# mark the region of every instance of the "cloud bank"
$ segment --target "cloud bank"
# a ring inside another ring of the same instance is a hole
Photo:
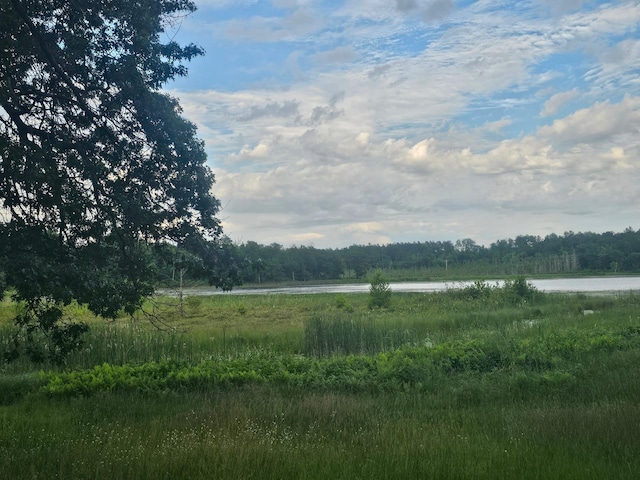
[[[498,1],[454,2],[447,0],[370,0],[337,2],[280,0],[267,5],[262,2],[199,1],[200,10],[185,21],[181,35],[204,46],[209,55],[191,66],[191,76],[172,85],[169,92],[180,99],[185,115],[198,125],[217,178],[215,193],[225,206],[222,215],[226,232],[233,240],[338,247],[358,243],[380,243],[471,238],[483,244],[515,235],[617,230],[635,226],[640,199],[640,120],[639,41],[640,4],[632,1],[600,5],[589,2],[520,2],[508,8]]]

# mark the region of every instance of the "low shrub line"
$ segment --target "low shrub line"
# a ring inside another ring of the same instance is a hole
[[[534,338],[520,339],[495,338],[462,340],[430,346],[406,347],[373,355],[356,355],[316,358],[297,355],[261,356],[257,355],[223,361],[205,361],[197,365],[175,362],[152,362],[139,365],[112,365],[105,363],[87,370],[41,373],[42,391],[53,396],[85,396],[104,391],[130,391],[149,392],[176,391],[266,382],[284,385],[346,390],[369,389],[392,389],[425,385],[432,379],[442,375],[469,372],[487,372],[504,369],[535,372],[552,371],[562,368],[564,362],[574,361],[585,355],[597,352],[621,350],[640,347],[640,327],[627,327],[614,331],[594,329],[586,331],[568,330]]]

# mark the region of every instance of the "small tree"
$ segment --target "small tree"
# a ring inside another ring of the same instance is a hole
[[[378,270],[372,275],[369,293],[369,300],[368,304],[370,309],[378,307],[383,308],[388,308],[391,303],[392,292],[390,287],[382,272]]]

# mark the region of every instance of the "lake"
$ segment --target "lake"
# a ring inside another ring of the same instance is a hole
[[[563,278],[541,279],[526,280],[539,290],[544,292],[589,293],[612,293],[634,291],[640,291],[640,276],[628,276],[612,277],[605,277]],[[240,288],[227,293],[216,289],[196,288],[184,288],[184,295],[237,295],[298,294],[339,293],[366,293],[369,289],[369,283],[359,284],[339,284],[295,286],[268,288]],[[431,292],[442,291],[448,288],[460,288],[473,284],[473,281],[449,281],[447,282],[404,282],[390,283],[391,290],[397,292]],[[492,280],[485,282],[491,285],[502,284],[502,280]],[[169,293],[169,289],[161,289],[160,293]]]

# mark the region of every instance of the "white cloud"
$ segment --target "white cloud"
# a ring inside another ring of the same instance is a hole
[[[538,3],[541,3],[547,6],[554,15],[562,14],[568,12],[579,10],[583,6],[584,2],[583,0],[534,0]]]
[[[418,212],[431,219],[430,227],[460,238],[468,237],[471,229],[485,241],[501,230],[492,230],[480,220],[480,211],[521,212],[521,218],[546,214],[562,209],[570,217],[581,211],[587,217],[597,210],[599,204],[609,200],[612,188],[628,192],[616,202],[628,209],[630,205],[638,205],[638,194],[633,194],[635,183],[640,180],[637,167],[633,167],[621,146],[598,150],[597,145],[559,152],[544,142],[544,135],[504,141],[486,153],[475,153],[470,149],[456,152],[439,149],[437,139],[430,138],[412,144],[400,139],[373,142],[366,134],[353,143],[366,148],[367,155],[349,163],[325,163],[310,157],[301,166],[281,167],[260,177],[260,181],[246,183],[243,190],[240,183],[231,190],[247,192],[247,211],[256,210],[250,204],[252,198],[265,198],[265,210],[285,211],[306,217],[306,224],[297,226],[324,236],[313,239],[320,244],[333,244],[339,231],[344,243],[399,241],[404,233],[417,231],[414,224]],[[431,170],[409,169],[429,162]],[[433,175],[433,164],[441,167],[437,175]],[[320,143],[330,141],[330,137],[323,137]],[[391,164],[385,159],[396,159]],[[562,121],[569,122],[571,115]]]
[[[253,42],[265,42],[294,41],[298,39],[303,38],[321,29],[323,25],[322,19],[305,8],[301,8],[284,17],[267,17],[255,16],[249,19],[235,20],[230,20],[222,23],[222,30],[226,36],[232,39]]]
[[[296,243],[305,244],[313,243],[313,241],[318,240],[325,238],[325,235],[320,233],[314,232],[304,232],[306,233],[293,234],[289,237]]]
[[[403,12],[409,12],[418,9],[418,5],[416,0],[395,0],[396,2],[396,7],[398,11]]]
[[[504,118],[493,122],[488,122],[484,124],[483,128],[490,132],[495,132],[493,133],[500,132],[504,128],[512,124],[512,119]]]
[[[261,158],[266,157],[269,153],[270,149],[269,144],[265,142],[262,142],[253,148],[252,148],[247,145],[243,146],[238,156],[238,157]]]
[[[258,105],[248,105],[249,110],[246,114],[239,117],[238,120],[242,122],[253,121],[262,117],[269,117],[296,118],[299,116],[298,107],[298,103],[294,100],[285,100],[282,102],[269,102]]]
[[[383,230],[383,225],[379,222],[363,222],[359,223],[349,224],[346,228],[353,231],[366,233],[377,232]]]
[[[576,88],[565,92],[561,92],[552,96],[550,99],[545,102],[541,115],[546,117],[554,115],[558,110],[562,106],[580,94]]]
[[[640,131],[640,97],[625,96],[621,103],[613,104],[608,101],[598,102],[591,107],[579,110],[564,118],[555,120],[552,125],[546,126],[539,130],[539,135],[559,144],[570,144],[589,143],[605,141],[610,138],[625,135],[637,135]]]
[[[433,0],[427,3],[422,14],[424,21],[430,23],[436,22],[444,19],[448,17],[455,9],[455,5],[453,0]]]
[[[638,71],[640,68],[640,40],[636,39],[626,39],[609,46],[595,46],[591,49],[593,53],[598,59],[600,63],[590,70],[585,76],[586,80],[596,82],[602,86],[611,89],[620,89],[638,84]]]
[[[317,63],[326,65],[330,64],[345,63],[351,62],[357,59],[359,55],[352,46],[346,46],[342,47],[338,47],[329,51],[325,51],[312,55],[311,58]]]

